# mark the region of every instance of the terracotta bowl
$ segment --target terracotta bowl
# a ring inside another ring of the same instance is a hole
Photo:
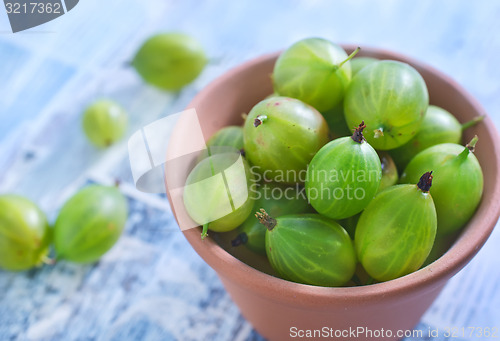
[[[465,132],[464,140],[469,140],[476,133],[480,139],[475,153],[484,171],[484,194],[478,210],[451,248],[441,258],[424,268],[401,278],[383,283],[360,287],[330,288],[299,284],[273,277],[242,262],[216,243],[211,237],[201,241],[199,227],[184,231],[185,236],[195,250],[218,274],[222,282],[243,315],[261,335],[270,340],[296,339],[294,331],[328,328],[340,331],[364,328],[374,331],[383,329],[394,333],[377,339],[393,340],[400,339],[395,331],[412,329],[443,288],[447,281],[470,261],[486,241],[498,220],[500,212],[500,157],[499,137],[491,120],[487,116],[483,122]],[[272,92],[270,77],[275,61],[279,54],[275,53],[252,60],[228,72],[213,82],[198,94],[190,104],[188,108],[196,108],[205,138],[209,137],[219,129],[228,125],[242,123],[241,115]],[[461,123],[486,113],[477,101],[452,79],[431,67],[400,54],[373,48],[363,48],[358,55],[403,61],[415,67],[426,81],[430,95],[430,103],[446,109],[455,115]],[[361,333],[356,339],[367,340],[376,338]],[[336,339],[351,340],[355,338],[345,333]],[[346,45],[345,49],[349,54],[355,47]]]

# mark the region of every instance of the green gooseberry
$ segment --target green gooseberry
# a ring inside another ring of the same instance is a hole
[[[126,131],[128,123],[128,119],[126,111],[117,103],[111,100],[104,99],[96,101],[87,107],[83,114],[83,129],[90,142],[96,146],[102,148],[107,147],[111,145],[122,138]]]
[[[31,201],[21,196],[10,194],[0,195],[0,269],[12,271],[22,271],[40,265],[47,256],[51,237],[48,222],[43,212]]]
[[[310,203],[317,212],[332,219],[343,219],[354,215],[362,211],[374,197],[380,185],[382,173],[380,160],[375,150],[365,141],[362,133],[365,126],[361,123],[352,136],[339,138],[330,142],[318,151],[308,167],[305,185],[306,193]]]
[[[432,248],[435,238],[437,225],[436,210],[429,190],[432,184],[432,175],[428,171],[420,179],[417,185],[406,184],[392,186],[378,193],[362,213],[356,227],[354,243],[359,261],[371,277],[379,281],[388,281],[406,275],[419,269],[427,258]]]
[[[182,33],[162,33],[153,36],[146,40],[137,52],[131,64],[146,82],[164,90],[175,91],[179,90],[197,78],[206,65],[208,60],[202,47],[198,41],[189,35]]]
[[[345,285],[352,277],[356,268],[356,257],[352,241],[346,231],[335,221],[317,214],[302,214],[286,215],[275,219],[267,214],[265,210],[261,210],[257,215],[262,224],[267,228],[265,242],[267,255],[272,267],[284,279],[300,283],[322,286],[334,287]]]
[[[312,212],[312,208],[308,203],[304,189],[297,186],[293,187],[286,187],[271,183],[263,183],[256,190],[255,186],[251,186],[251,195],[256,198],[252,212],[263,209],[274,217],[279,217],[285,215]],[[265,239],[266,229],[252,213],[238,229],[238,234],[232,242],[232,246],[244,245],[254,252],[261,254],[266,255],[265,244]]]
[[[386,60],[372,63],[362,69],[352,80],[346,92],[344,100],[344,108],[347,125],[352,127],[363,119],[368,127],[365,133],[366,140],[376,149],[381,150],[394,149],[409,141],[418,132],[429,102],[429,98],[427,88],[423,78],[414,68],[407,64],[395,61]]]
[[[321,112],[329,110],[340,102],[351,79],[351,68],[349,60],[358,52],[359,48],[349,56],[341,47],[327,40],[319,38],[307,38],[297,42],[282,53],[276,62],[272,77],[275,92],[282,96],[296,98],[312,106]]]
[[[312,107],[296,99],[285,97],[273,97],[260,102],[252,108],[244,124],[244,150],[248,160],[264,180],[290,184],[304,182],[307,165],[319,149],[328,142],[328,126],[322,115]]]
[[[184,204],[188,214],[195,222],[203,226],[202,238],[206,237],[208,229],[217,232],[226,232],[235,229],[247,219],[253,209],[254,199],[249,192],[249,187],[254,181],[254,177],[245,159],[238,153],[222,153],[209,156],[196,165],[187,177],[186,184],[184,188]]]
[[[438,223],[438,234],[447,234],[457,231],[465,225],[473,215],[480,202],[483,190],[483,176],[481,166],[473,153],[475,145],[478,139],[476,135],[466,147],[456,144],[446,143],[430,147],[419,153],[413,158],[405,169],[400,179],[400,183],[411,183],[416,177],[417,172],[425,168],[433,169],[435,180],[431,192],[436,207]]]
[[[380,191],[397,183],[398,181],[398,171],[394,162],[390,154],[384,151],[378,151],[377,153],[379,156],[381,163],[382,172],[382,176],[380,184],[378,191]]]
[[[366,66],[378,61],[380,61],[378,59],[370,57],[355,57],[350,61],[351,65],[351,67],[352,77],[353,77],[362,69]]]
[[[218,153],[229,153],[238,151],[243,152],[243,128],[240,126],[228,126],[221,129],[214,134],[206,143],[207,149],[202,152],[198,158],[198,162],[210,155]]]
[[[482,120],[483,116],[478,117],[462,125],[459,122],[453,115],[444,109],[431,105],[428,108],[420,129],[416,136],[404,145],[390,151],[390,153],[396,163],[397,167],[402,171],[414,156],[425,149],[434,145],[445,143],[460,143],[462,136],[462,131],[472,126]]]
[[[122,233],[128,217],[128,208],[127,201],[118,188],[113,186],[91,185],[80,190],[66,202],[60,211],[54,227],[54,245],[58,258],[79,263],[91,263],[96,261],[114,246]]]
[[[228,146],[233,147],[238,150],[243,149],[243,128],[240,126],[228,126],[221,129],[210,138],[207,142],[207,147],[218,146]]]

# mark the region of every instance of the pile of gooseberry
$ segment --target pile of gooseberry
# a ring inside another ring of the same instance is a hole
[[[64,260],[79,263],[88,263],[95,262],[113,246],[121,235],[127,219],[128,214],[127,201],[116,186],[89,185],[80,190],[63,205],[53,226],[49,226],[46,216],[34,202],[22,196],[8,194],[0,195],[0,269],[12,271],[20,271],[27,270],[45,263],[52,264],[57,260]],[[49,258],[50,246],[53,242],[56,258]]]
[[[184,191],[184,203],[191,218],[203,227],[202,239],[209,234],[222,238],[230,236],[232,248],[246,248],[257,255],[265,255],[277,277],[300,283],[329,287],[359,285],[392,280],[411,273],[437,259],[444,249],[442,244],[457,234],[473,215],[481,199],[483,184],[482,170],[474,154],[477,136],[464,146],[460,145],[463,131],[481,120],[460,124],[450,112],[429,103],[429,95],[425,81],[416,69],[406,63],[355,56],[359,48],[349,55],[339,46],[325,39],[307,38],[294,44],[282,53],[276,61],[272,77],[274,93],[256,104],[246,116],[243,125],[226,127],[217,132],[207,143],[208,152],[198,159],[188,177]],[[209,181],[221,173],[225,182]],[[242,165],[243,172],[233,171],[237,161]],[[241,200],[241,193],[247,193],[245,200]]]

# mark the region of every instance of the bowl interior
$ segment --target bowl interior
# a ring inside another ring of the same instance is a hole
[[[484,181],[484,192],[479,208],[449,251],[436,261],[426,267],[406,276],[390,281],[367,286],[343,288],[325,288],[293,283],[268,275],[272,270],[260,271],[240,261],[222,248],[211,237],[201,241],[199,228],[195,228],[184,231],[185,236],[200,256],[221,275],[252,291],[264,289],[270,299],[287,292],[291,305],[297,296],[307,295],[307,300],[313,304],[320,302],[325,304],[354,298],[366,300],[374,299],[381,294],[395,298],[400,298],[409,290],[426,287],[430,290],[446,281],[470,261],[487,239],[496,223],[500,212],[500,184],[496,181],[500,168],[500,150],[497,144],[498,135],[491,120],[487,116],[484,121],[464,133],[464,140],[469,141],[476,133],[479,137],[479,142],[475,153],[483,169]],[[189,106],[197,111],[204,137],[207,139],[222,127],[229,125],[239,125],[243,123],[241,114],[246,113],[258,102],[273,92],[270,76],[279,53],[266,55],[246,63],[228,72],[213,82],[196,96]],[[474,98],[449,77],[429,66],[402,55],[388,51],[372,48],[363,48],[358,55],[405,62],[416,68],[425,80],[430,94],[430,103],[442,107],[455,115],[460,122],[465,122],[475,117],[486,114],[484,110]],[[356,46],[342,45],[349,54]],[[187,174],[189,170],[187,166],[183,171]]]

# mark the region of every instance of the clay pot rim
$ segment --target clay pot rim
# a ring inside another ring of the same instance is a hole
[[[292,306],[298,300],[311,306],[341,304],[346,301],[364,303],[374,301],[403,298],[407,293],[418,289],[422,293],[438,286],[455,274],[467,264],[487,240],[497,222],[500,211],[500,181],[494,183],[493,196],[499,200],[482,201],[475,214],[464,229],[462,234],[448,252],[428,266],[410,274],[391,281],[366,286],[333,288],[308,285],[291,282],[266,274],[247,265],[230,254],[209,238],[201,241],[199,228],[194,228],[182,232],[195,250],[220,276],[230,280],[247,290],[259,293],[274,301],[278,295],[281,302],[285,301]],[[477,112],[485,116],[485,128],[494,141],[500,141],[498,133],[482,106],[461,86],[448,76],[434,68],[404,55],[378,48],[363,47],[358,56],[377,56],[384,55],[385,59],[400,60],[432,73],[446,83],[474,107]],[[187,107],[194,108],[204,101],[213,88],[217,88],[246,69],[278,57],[280,52],[263,55],[234,68],[217,78],[200,92]],[[500,170],[500,145],[491,145],[492,163]],[[354,45],[340,44],[348,53],[358,47]],[[421,291],[424,286],[427,290]]]

